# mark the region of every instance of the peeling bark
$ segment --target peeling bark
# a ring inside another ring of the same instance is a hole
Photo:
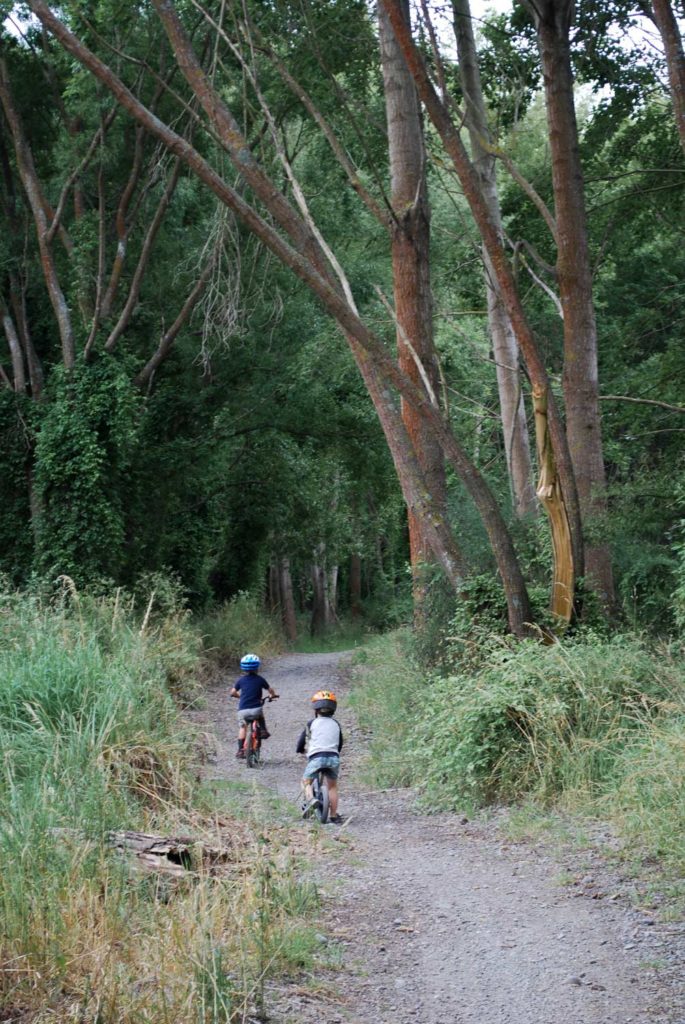
[[[425,174],[426,158],[418,99],[415,88],[383,8],[379,7],[378,14],[381,60],[384,83],[391,179],[391,202],[394,218],[390,225],[395,312],[397,320],[397,350],[400,369],[419,387],[427,382],[429,393],[438,394],[440,377],[433,339],[433,317],[430,275],[430,215]],[[412,406],[402,402],[402,417],[428,489],[437,510],[444,516],[446,508],[446,486],[444,454],[432,428]],[[414,576],[415,603],[420,604],[423,592],[422,563],[432,559],[430,545],[421,528],[421,523],[409,508],[410,555]],[[409,6],[404,2],[404,17],[409,22]]]
[[[518,345],[505,307],[501,297],[496,276],[488,252],[484,251],[485,275],[489,326],[496,369],[504,445],[515,513],[520,517],[535,515],[537,510],[529,437],[520,379]],[[495,158],[487,144],[489,133],[470,9],[469,0],[453,0],[454,25],[458,49],[460,77],[466,110],[473,162],[493,225],[502,245],[503,237],[499,199],[497,187]]]
[[[542,64],[551,157],[557,231],[557,271],[564,326],[564,360],[563,379],[568,443],[577,485],[581,514],[584,522],[606,513],[606,485],[599,400],[596,323],[583,182],[573,90],[573,77],[570,53],[570,27],[575,10],[575,0],[539,0],[529,8],[534,15]],[[589,583],[608,611],[615,603],[611,558],[607,543],[585,545],[585,568]]]

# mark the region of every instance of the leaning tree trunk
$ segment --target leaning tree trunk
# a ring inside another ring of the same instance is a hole
[[[380,48],[387,122],[391,181],[391,203],[394,216],[391,225],[391,245],[398,358],[401,369],[417,386],[424,387],[426,379],[434,396],[439,393],[439,367],[433,340],[432,303],[430,276],[430,214],[426,184],[426,158],[419,104],[414,84],[383,8],[378,8]],[[402,416],[429,491],[438,509],[444,514],[446,503],[445,461],[443,451],[430,425],[408,403],[402,402]],[[420,609],[425,586],[424,562],[434,561],[430,545],[420,522],[410,508],[408,517],[411,561],[414,580],[415,610]],[[403,0],[405,19],[409,22],[409,4]]]
[[[545,366],[519,296],[509,260],[485,202],[479,180],[449,109],[447,100],[440,99],[430,78],[425,62],[413,40],[402,13],[400,0],[380,0],[387,12],[422,101],[451,160],[486,250],[533,387],[546,396],[548,405],[548,427],[568,523],[571,549],[568,553],[573,565],[574,580],[584,574],[584,559],[582,527],[576,483],[567,440]],[[507,580],[508,574],[518,572],[516,560],[507,558],[507,565],[498,559],[503,580]],[[521,589],[516,585],[508,591],[509,614],[516,613],[516,591]],[[491,538],[497,533],[487,527],[488,519],[485,508],[478,505]],[[445,451],[452,462],[450,447],[446,444]],[[498,542],[494,540],[493,549],[498,555]],[[503,542],[506,536],[498,530]]]
[[[584,192],[573,91],[573,76],[570,55],[570,28],[575,8],[575,0],[539,0],[529,7],[534,13],[543,72],[558,240],[557,269],[564,322],[564,358],[563,385],[566,413],[566,432],[577,485],[582,519],[585,524],[607,513],[606,484],[599,405],[597,338]],[[612,609],[615,600],[610,552],[607,543],[586,543],[586,571],[589,583],[607,609]]]
[[[489,256],[485,248],[483,253],[489,326],[496,369],[505,453],[515,513],[520,517],[535,515],[537,508],[528,431],[520,377],[518,347]],[[501,214],[497,187],[495,158],[486,148],[489,132],[472,23],[469,0],[453,0],[454,25],[458,51],[460,77],[471,143],[472,157],[492,223],[502,240]]]
[[[685,153],[685,54],[678,24],[670,0],[651,0],[652,15],[662,39],[668,70],[670,89],[676,122],[682,147]]]

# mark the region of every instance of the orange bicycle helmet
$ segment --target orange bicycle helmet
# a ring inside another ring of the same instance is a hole
[[[330,714],[334,713],[337,707],[337,702],[335,694],[331,691],[327,690],[320,690],[315,693],[311,699],[313,706],[315,710]]]

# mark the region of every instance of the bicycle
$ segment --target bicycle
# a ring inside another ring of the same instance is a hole
[[[256,716],[250,718],[246,717],[246,733],[243,748],[247,768],[255,768],[260,762],[260,756],[262,740],[262,732],[261,727],[263,720],[261,713],[261,708],[266,703],[279,698],[270,696],[261,699],[259,710],[255,708]]]
[[[330,805],[328,782],[328,773],[326,769],[319,769],[312,780],[312,798],[314,802],[312,809],[320,823],[324,824],[328,821]]]

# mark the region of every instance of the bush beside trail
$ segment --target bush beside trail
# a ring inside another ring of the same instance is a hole
[[[188,702],[201,661],[201,644],[187,616],[176,608],[160,614],[145,603],[133,608],[128,598],[92,599],[72,592],[61,607],[10,592],[0,596],[0,851],[3,869],[0,873],[0,1001],[3,1007],[38,1022],[57,1019],[108,1022],[200,1021],[204,1024],[233,1024],[261,1001],[268,976],[300,967],[310,948],[301,915],[311,909],[316,893],[304,891],[296,880],[286,831],[275,829],[267,845],[248,823],[236,822],[198,788],[192,770],[193,738],[184,725],[171,691]],[[125,829],[168,835],[191,835],[230,852],[225,869],[177,878],[142,873],[108,843],[108,832]]]
[[[358,680],[354,698],[363,722],[373,727],[372,767],[381,785],[413,784],[442,807],[463,809],[531,800],[539,805],[609,818],[645,853],[658,857],[665,867],[680,871],[685,865],[685,800],[679,783],[685,773],[685,659],[681,649],[664,644],[655,648],[636,635],[604,637],[587,634],[548,646],[490,637],[478,661],[464,662],[465,670],[444,676],[416,668],[407,636],[383,637],[369,648],[355,670]]]

